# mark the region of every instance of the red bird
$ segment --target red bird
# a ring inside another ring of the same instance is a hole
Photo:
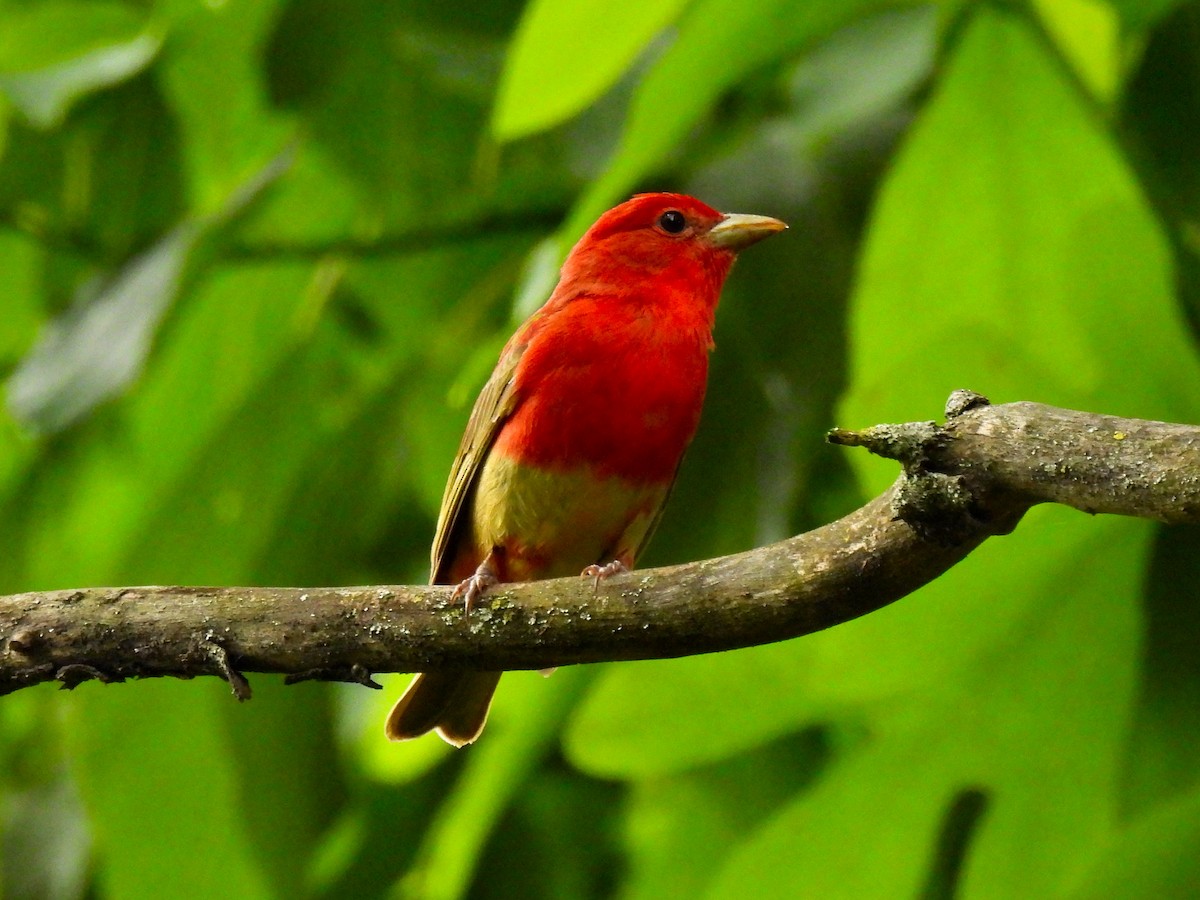
[[[432,552],[432,584],[455,584],[468,609],[494,584],[575,575],[605,577],[631,569],[659,519],[683,455],[697,427],[705,392],[714,318],[720,291],[738,251],[787,227],[782,221],[762,216],[719,213],[694,198],[679,194],[641,194],[603,214],[569,253],[553,296],[511,338],[474,406],[445,490]],[[458,670],[418,674],[388,716],[385,733],[392,740],[409,740],[433,730],[457,747],[475,741],[485,725],[491,698],[502,673]]]

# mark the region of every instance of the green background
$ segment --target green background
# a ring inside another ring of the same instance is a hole
[[[1200,422],[1200,3],[1140,0],[906,4],[849,0],[495,0],[467,5],[367,0],[0,1],[0,592],[143,583],[330,585],[421,582],[444,478],[472,400],[508,333],[547,294],[564,251],[599,212],[638,190],[688,190],[721,209],[784,217],[792,230],[745,254],[724,292],[705,418],[646,564],[669,563],[741,550],[815,526],[851,510],[895,477],[895,466],[822,443],[827,428],[935,418],[953,388],[1128,416]],[[382,718],[406,676],[384,676],[386,691],[254,677],[255,700],[239,706],[217,679],[33,689],[0,699],[0,893],[9,898],[526,897],[1118,898],[1200,896],[1200,531],[1042,508],[916,595],[866,618],[805,639],[725,655],[508,675],[483,741],[467,750],[383,741]]]

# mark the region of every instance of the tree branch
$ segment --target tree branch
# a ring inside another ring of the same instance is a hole
[[[979,395],[956,391],[947,407],[945,426],[927,422],[830,433],[832,443],[865,447],[903,463],[904,473],[883,495],[834,523],[778,543],[736,555],[614,577],[594,588],[591,579],[572,578],[500,586],[468,617],[445,586],[324,588],[166,587],[101,588],[24,593],[0,599],[0,694],[53,679],[70,688],[84,680],[120,681],[130,677],[220,675],[242,700],[250,695],[242,671],[286,673],[291,681],[315,678],[372,684],[369,673],[445,669],[538,669],[583,662],[671,657],[745,647],[809,634],[873,611],[932,581],[990,536],[1009,532],[1036,502],[1059,502],[1082,510],[1151,518],[1173,523],[1200,522],[1200,428],[1070,411],[1029,402],[991,406]]]

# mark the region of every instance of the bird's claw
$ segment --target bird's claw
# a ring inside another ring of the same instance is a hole
[[[590,577],[594,579],[593,587],[596,591],[601,580],[619,574],[624,574],[630,571],[629,566],[620,559],[615,559],[603,565],[595,564],[587,566],[581,573],[581,577]]]
[[[500,582],[490,567],[482,564],[474,574],[465,579],[456,586],[451,597],[452,602],[463,599],[465,613],[469,614],[479,599],[485,592]]]

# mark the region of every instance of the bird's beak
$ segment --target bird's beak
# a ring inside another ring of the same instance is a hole
[[[708,231],[708,239],[713,245],[727,250],[738,251],[776,233],[787,229],[787,225],[780,220],[764,216],[744,214],[725,214],[721,220]]]

